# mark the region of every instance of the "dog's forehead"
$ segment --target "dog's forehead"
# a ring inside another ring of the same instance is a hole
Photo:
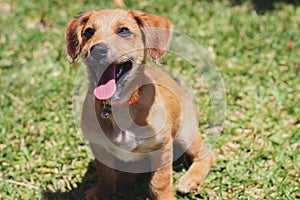
[[[105,26],[109,26],[117,24],[122,24],[135,25],[136,23],[136,22],[132,16],[125,10],[118,9],[114,10],[104,10],[94,11],[90,16],[88,20],[88,23],[96,25]]]

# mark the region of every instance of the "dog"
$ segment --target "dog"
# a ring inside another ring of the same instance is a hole
[[[215,161],[215,157],[212,151],[205,152],[205,145],[197,129],[198,125],[196,109],[192,101],[176,82],[166,73],[156,67],[152,67],[146,64],[147,55],[157,62],[169,48],[172,35],[172,22],[166,18],[133,10],[112,9],[108,10],[90,11],[75,17],[68,23],[66,33],[66,41],[67,53],[74,62],[81,55],[88,71],[90,84],[84,101],[81,122],[81,128],[85,138],[89,141],[93,153],[95,157],[95,162],[98,175],[98,183],[96,187],[86,192],[86,199],[100,199],[107,198],[129,182],[135,180],[139,173],[146,172],[151,172],[151,177],[149,181],[149,192],[152,199],[163,200],[171,200],[175,199],[172,183],[172,163],[177,157],[174,153],[173,144],[176,143],[180,145],[187,155],[191,157],[192,162],[186,174],[181,177],[176,187],[178,191],[184,194],[197,190],[206,177]]]

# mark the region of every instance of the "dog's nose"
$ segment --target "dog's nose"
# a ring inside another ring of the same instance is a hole
[[[97,61],[99,61],[106,57],[108,50],[107,46],[103,44],[96,44],[91,47],[90,51],[92,58],[96,60]]]

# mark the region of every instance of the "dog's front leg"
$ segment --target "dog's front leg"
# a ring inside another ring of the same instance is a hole
[[[90,200],[99,199],[103,199],[104,197],[108,197],[116,191],[117,183],[117,173],[114,169],[107,166],[96,159],[95,158],[95,162],[98,175],[98,181],[97,186],[90,190],[86,192],[86,196],[85,199]]]
[[[163,163],[163,165],[155,171],[152,174],[151,180],[150,181],[150,185],[149,189],[153,199],[156,200],[175,200],[174,193],[173,194],[172,180],[173,180],[172,176],[173,168],[172,169],[173,152],[172,143],[170,142],[171,143],[165,146],[169,147],[164,149],[160,155],[156,156],[155,156],[151,158],[152,166],[156,167]]]

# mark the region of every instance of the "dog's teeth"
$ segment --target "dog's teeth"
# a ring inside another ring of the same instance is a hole
[[[121,68],[120,67],[117,73],[117,78],[119,78],[119,77],[122,73],[123,69]]]

